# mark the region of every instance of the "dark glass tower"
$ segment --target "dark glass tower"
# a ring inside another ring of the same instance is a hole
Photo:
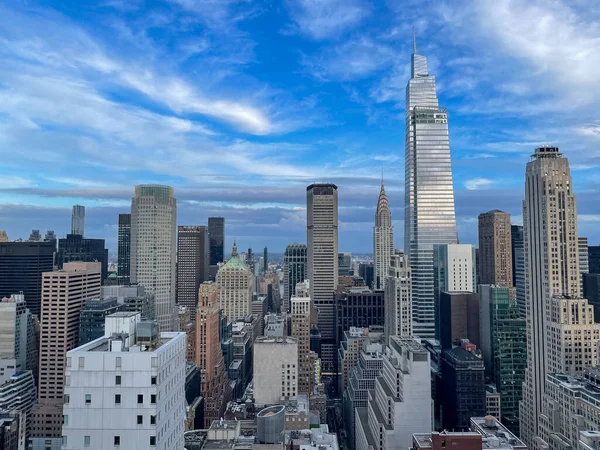
[[[62,269],[64,263],[80,261],[83,262],[100,262],[102,267],[101,276],[102,282],[107,279],[108,261],[108,251],[105,247],[105,239],[97,239],[85,238],[81,235],[77,234],[68,234],[66,238],[62,238],[58,240],[58,249],[56,262],[59,269]]]
[[[284,280],[284,295],[282,307],[282,311],[286,312],[290,310],[290,298],[295,295],[296,285],[304,281],[307,276],[307,246],[304,244],[298,244],[294,243],[287,246],[284,255],[283,266]]]
[[[119,214],[118,229],[118,276],[123,278],[119,278],[128,283],[130,275],[130,260],[131,238],[131,214]]]
[[[0,242],[0,298],[9,297],[13,294],[23,291],[27,308],[34,314],[40,317],[41,303],[42,272],[52,272],[54,255],[56,244],[55,240],[48,242]]]
[[[208,227],[210,251],[210,265],[214,266],[224,261],[224,250],[225,228],[225,219],[222,217],[208,217]]]
[[[198,290],[201,284],[208,280],[209,258],[209,244],[208,231],[206,226],[178,226],[178,235],[177,272],[177,302],[179,306],[184,306],[188,308],[192,320],[195,320],[197,303],[198,303]]]

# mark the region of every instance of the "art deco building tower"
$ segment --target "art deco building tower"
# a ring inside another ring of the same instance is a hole
[[[580,295],[576,198],[573,192],[569,164],[556,147],[541,147],[536,149],[526,168],[525,187],[525,199],[523,203],[527,345],[527,367],[523,389],[523,398],[520,406],[521,436],[530,448],[540,433],[541,413],[543,409],[547,373],[564,371],[566,361],[559,361],[555,356],[557,352],[561,353],[562,345],[550,336],[553,325],[558,325],[571,307],[580,309],[580,305],[563,305],[565,313],[554,318],[556,306],[568,298],[578,299]],[[580,358],[584,351],[582,347]]]
[[[408,254],[413,280],[413,310],[414,334],[426,338],[434,338],[434,291],[433,268],[433,245],[457,243],[457,237],[448,128],[448,117],[446,109],[439,107],[436,91],[435,77],[429,75],[426,57],[416,53],[416,39],[411,60],[411,77],[406,88],[405,178],[405,229],[404,250]]]
[[[387,197],[384,186],[383,178],[382,177],[381,186],[375,217],[375,225],[373,230],[374,248],[374,289],[384,289],[391,257],[394,253],[394,241],[392,221]]]
[[[234,241],[231,257],[219,270],[216,277],[216,281],[218,292],[218,297],[220,308],[229,321],[236,321],[252,313],[252,302],[254,287],[254,277],[249,267],[238,254],[236,242]]]
[[[135,195],[132,199],[131,216],[131,243],[130,272],[131,282],[143,285],[147,292],[153,293],[155,297],[156,316],[161,332],[173,331],[175,327],[176,308],[175,302],[176,282],[176,241],[177,237],[176,218],[176,200],[173,195],[173,188],[168,186],[154,185],[138,185],[135,189]]]

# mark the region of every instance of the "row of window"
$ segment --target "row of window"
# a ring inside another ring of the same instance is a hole
[[[119,436],[113,436],[113,446],[120,446],[121,444],[121,437]],[[91,436],[84,436],[84,444],[83,442],[84,447],[90,447],[91,445]],[[156,446],[156,436],[150,436],[149,442],[150,446]],[[62,444],[63,446],[67,446],[67,436],[63,436],[62,440]]]

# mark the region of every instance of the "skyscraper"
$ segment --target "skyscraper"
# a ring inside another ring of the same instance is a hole
[[[291,336],[297,340],[298,346],[298,393],[308,395],[312,393],[314,367],[311,360],[310,351],[310,334],[311,312],[311,300],[308,294],[309,290],[305,283],[300,283],[301,289],[297,290],[290,300],[291,322]]]
[[[196,310],[198,299],[198,290],[201,284],[208,280],[209,262],[209,240],[207,226],[178,226],[178,233],[177,276],[177,302],[179,306],[185,306],[190,313],[191,321],[195,321]]]
[[[578,237],[578,244],[579,254],[580,284],[581,284],[580,291],[583,292],[583,274],[589,273],[589,267],[588,244],[588,237]]]
[[[600,245],[595,246],[588,246],[588,259],[589,273],[596,274],[600,274]]]
[[[175,331],[176,305],[175,299],[176,283],[176,200],[173,195],[173,188],[168,186],[154,185],[137,185],[135,189],[135,195],[132,199],[131,216],[131,271],[130,276],[131,282],[143,285],[147,291],[154,294],[156,315],[161,331]]]
[[[532,446],[535,437],[539,435],[540,416],[544,398],[546,377],[550,364],[548,355],[550,343],[547,339],[553,298],[564,296],[576,298],[580,295],[576,198],[573,192],[569,164],[557,147],[537,147],[526,167],[525,196],[523,203],[526,299],[527,341],[527,368],[523,390],[523,398],[520,406],[521,436],[528,446]]]
[[[263,262],[263,272],[267,272],[268,270],[268,251],[267,247],[264,247]]]
[[[411,59],[411,77],[406,88],[405,178],[405,225],[404,248],[409,257],[413,281],[413,310],[414,334],[426,338],[434,338],[434,293],[433,270],[433,244],[457,243],[457,237],[448,128],[447,109],[439,107],[434,76],[429,75],[426,57],[416,53],[416,38]]]
[[[515,285],[517,306],[518,306],[521,316],[525,318],[526,312],[525,287],[525,272],[523,230],[523,225],[511,225],[511,239],[512,255],[513,277],[513,285]]]
[[[71,234],[84,236],[85,214],[85,207],[80,205],[73,205],[72,210]]]
[[[34,407],[32,421],[32,436],[43,443],[49,440],[61,440],[63,393],[65,381],[65,371],[66,353],[78,345],[80,311],[88,299],[100,297],[101,273],[101,264],[97,262],[66,262],[61,271],[47,272],[43,273],[42,290],[42,303],[39,358],[39,387],[38,404]]]
[[[384,311],[385,333],[386,337],[394,335],[402,337],[408,337],[412,336],[412,307],[411,296],[412,290],[411,273],[407,255],[403,254],[394,254],[391,258],[385,285],[385,313]]]
[[[102,267],[102,281],[106,280],[108,273],[108,251],[105,247],[105,239],[99,239],[85,238],[80,234],[69,234],[64,238],[58,239],[58,250],[56,254],[56,264],[60,270],[66,262],[100,262]]]
[[[131,214],[119,214],[118,221],[118,257],[117,274],[119,278],[125,282],[129,282],[130,276],[130,266],[131,244]]]
[[[218,290],[219,307],[228,318],[228,320],[233,322],[244,317],[252,312],[252,303],[253,295],[254,277],[248,266],[239,256],[237,250],[237,246],[234,240],[231,258],[219,269],[216,279]]]
[[[375,225],[373,229],[373,244],[374,266],[374,289],[385,289],[386,278],[388,275],[388,269],[390,265],[390,259],[394,253],[394,235],[390,210],[387,197],[384,186],[384,182],[382,177],[381,186],[375,217]]]
[[[225,228],[225,219],[222,217],[208,217],[208,224],[209,240],[210,250],[210,265],[215,266],[220,262],[224,262],[224,250]]]
[[[480,275],[479,284],[492,284],[500,286],[513,287],[512,271],[512,255],[510,214],[504,212],[499,210],[493,210],[486,213],[480,214],[478,219],[479,225],[479,243]]]
[[[312,184],[307,187],[307,242],[308,276],[310,283],[310,296],[319,311],[318,318],[318,326],[322,336],[321,357],[324,363],[333,363],[336,357],[336,353],[333,296],[338,280],[338,195],[337,186],[333,184]]]
[[[0,297],[10,297],[13,293],[23,292],[26,304],[31,313],[40,318],[42,289],[42,273],[52,271],[56,242],[0,242]]]

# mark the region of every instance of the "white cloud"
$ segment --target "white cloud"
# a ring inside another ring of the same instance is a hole
[[[473,178],[475,179],[466,180],[464,183],[465,188],[468,190],[477,190],[484,189],[488,187],[493,184],[493,180],[492,180],[485,178]]]

